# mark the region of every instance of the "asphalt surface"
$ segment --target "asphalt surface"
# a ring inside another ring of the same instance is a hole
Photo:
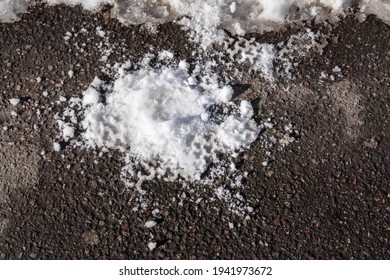
[[[109,17],[108,13],[88,14],[78,8],[38,6],[17,23],[0,25],[0,135],[0,259],[388,259],[390,255],[390,122],[390,28],[372,15],[362,23],[350,16],[337,24],[295,26],[282,32],[262,35],[252,34],[258,41],[271,43],[287,41],[291,35],[306,27],[324,34],[319,50],[299,59],[293,71],[293,79],[280,78],[273,86],[238,66],[244,75],[234,83],[237,95],[250,98],[261,120],[271,119],[275,124],[273,128],[267,129],[249,150],[235,160],[241,172],[249,172],[243,187],[231,189],[232,193],[239,191],[245,202],[215,199],[214,190],[223,180],[210,187],[158,181],[144,182],[142,186],[147,193],[143,196],[126,188],[119,175],[123,163],[119,152],[111,152],[99,158],[99,152],[74,148],[62,140],[60,153],[53,151],[53,140],[59,135],[54,115],[66,106],[58,101],[60,97],[79,97],[96,75],[108,79],[103,73],[107,63],[121,62],[125,59],[140,60],[145,54],[167,49],[174,50],[176,60],[193,61],[193,46],[180,26],[170,23],[158,26],[155,32],[141,26],[124,26]],[[100,25],[108,33],[109,43],[95,32]],[[272,137],[286,140],[289,145],[271,144]],[[101,60],[105,47],[112,49],[107,62]],[[244,215],[238,210],[248,205],[254,210]],[[294,129],[286,137],[284,126],[292,123]],[[18,98],[22,101],[16,106],[10,105],[9,98]],[[158,224],[151,228],[143,226],[150,219]],[[64,41],[66,31],[78,35]],[[156,241],[157,247],[151,251],[146,245]],[[143,201],[146,205],[143,210],[133,211],[134,207],[141,207]],[[70,69],[75,73],[71,79],[67,74]],[[334,71],[335,67],[341,68],[341,75]]]

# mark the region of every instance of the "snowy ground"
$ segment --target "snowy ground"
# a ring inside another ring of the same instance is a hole
[[[389,26],[368,13],[388,6],[386,1],[363,2],[353,10],[350,1],[307,1],[298,14],[290,11],[303,1],[283,1],[278,6],[264,0],[253,20],[258,29],[253,29],[240,15],[240,6],[251,5],[256,1],[209,1],[201,7],[183,8],[186,1],[162,1],[170,7],[160,23],[137,26],[123,25],[134,20],[134,15],[124,13],[121,5],[91,13],[76,7],[37,5],[19,20],[10,13],[3,13],[3,20],[16,22],[0,24],[1,63],[0,136],[1,165],[0,173],[0,258],[351,258],[385,258],[390,254],[386,245],[389,228],[389,122]],[[2,1],[3,11],[15,11],[12,1]],[[141,1],[138,5],[146,12],[156,8]],[[174,22],[165,22],[178,15],[186,17]],[[285,19],[294,24],[286,26]]]

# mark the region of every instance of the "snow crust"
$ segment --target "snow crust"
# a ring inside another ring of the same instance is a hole
[[[225,28],[234,34],[238,25],[247,32],[270,30],[283,23],[317,17],[322,19],[337,15],[344,13],[345,9],[351,5],[351,0],[281,0],[277,1],[271,0],[207,0],[203,1],[183,0],[165,0],[161,1],[145,0],[139,1],[129,1],[116,5],[115,14],[118,18],[124,22],[135,24],[145,23],[151,21],[161,22],[184,16],[190,17],[196,25],[203,25],[203,29],[208,29]]]

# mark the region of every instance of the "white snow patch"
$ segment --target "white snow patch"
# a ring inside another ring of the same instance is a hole
[[[150,70],[144,69],[119,77],[112,87],[107,87],[104,105],[100,100],[99,86],[95,85],[102,82],[95,78],[93,85],[83,93],[83,105],[85,109],[83,127],[85,131],[83,135],[87,146],[107,149],[118,149],[127,153],[124,171],[126,177],[138,178],[139,181],[161,178],[173,180],[180,176],[185,179],[194,180],[200,180],[202,174],[211,163],[218,164],[219,160],[218,154],[228,154],[235,156],[242,150],[249,147],[252,142],[256,140],[261,129],[252,118],[253,112],[251,104],[246,100],[237,105],[231,101],[233,91],[230,86],[219,86],[216,81],[203,82],[196,86],[190,85],[188,81],[191,76],[188,72],[188,64],[182,61],[177,68],[165,68],[158,70]],[[212,109],[216,106],[231,107],[231,113],[219,114]],[[134,171],[137,166],[142,166],[144,173]]]

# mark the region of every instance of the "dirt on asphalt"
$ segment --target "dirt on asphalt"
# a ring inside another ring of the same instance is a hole
[[[315,25],[309,22],[278,33],[252,34],[259,42],[286,42],[290,35],[306,27],[326,34],[325,43],[319,52],[301,58],[293,71],[293,79],[281,78],[271,86],[255,75],[246,74],[234,85],[238,95],[250,98],[261,120],[272,119],[274,126],[266,130],[250,149],[236,159],[236,164],[242,173],[249,172],[239,191],[247,203],[253,206],[247,218],[234,212],[239,205],[212,198],[213,189],[202,186],[187,186],[155,180],[143,183],[148,206],[143,211],[133,211],[141,202],[135,191],[128,190],[120,179],[121,155],[113,150],[101,158],[96,151],[72,148],[63,140],[60,152],[53,151],[53,141],[59,133],[53,114],[60,113],[65,105],[58,101],[60,97],[79,97],[96,76],[101,76],[107,64],[129,59],[137,61],[148,53],[157,53],[162,50],[174,50],[175,60],[192,60],[194,47],[187,37],[187,33],[174,23],[161,24],[154,32],[142,26],[124,26],[109,17],[109,11],[91,15],[76,7],[57,6],[53,7],[39,6],[34,8],[17,23],[0,25],[0,221],[0,259],[388,259],[390,255],[390,122],[390,28],[372,15],[362,22],[350,16],[335,24]],[[102,60],[102,39],[95,31],[101,25],[109,35],[112,52],[106,62]],[[71,43],[63,38],[70,31],[76,34]],[[158,224],[151,228],[144,227],[148,220],[155,220]],[[20,104],[14,106],[8,101],[12,98],[20,98]],[[147,244],[152,241],[157,243],[156,249],[150,251]],[[284,127],[290,124],[294,127],[287,136]],[[71,79],[68,74],[69,69],[75,73]],[[273,138],[280,140],[277,144],[271,143]],[[77,32],[84,28],[86,33]]]

